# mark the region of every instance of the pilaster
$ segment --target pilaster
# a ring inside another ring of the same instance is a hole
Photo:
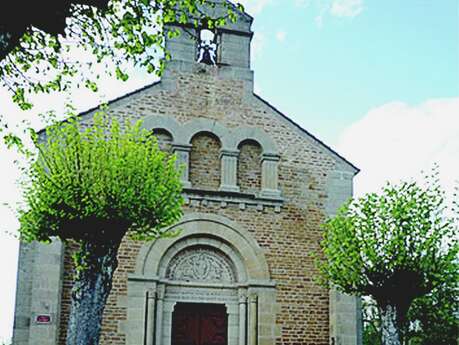
[[[330,344],[351,345],[362,345],[361,297],[345,295],[339,292],[336,288],[332,288],[329,293],[330,303],[329,307],[330,317]],[[336,215],[337,211],[353,194],[353,179],[354,173],[342,166],[337,166],[336,169],[329,174],[327,184],[327,193],[329,196],[325,206],[328,216],[332,217]]]
[[[29,334],[29,344],[40,345],[53,345],[57,344],[59,333],[59,320],[62,284],[63,264],[63,246],[62,242],[56,239],[50,244],[35,243],[35,256],[33,264],[33,277],[31,293],[31,316]],[[49,322],[41,323],[37,318],[42,315],[50,318]]]
[[[281,193],[278,186],[278,167],[280,156],[276,154],[268,153],[264,153],[261,158],[262,172],[262,177],[261,186],[262,188],[260,197],[271,198],[281,198]]]
[[[177,167],[181,169],[182,173],[181,178],[184,188],[191,188],[191,183],[189,180],[189,158],[192,145],[182,144],[172,144],[173,151],[176,155],[177,159],[176,161]]]
[[[156,307],[156,289],[152,288],[147,291],[147,309],[146,332],[146,344],[149,345],[154,345],[155,327],[154,327]]]
[[[247,294],[245,290],[241,289],[239,292],[239,341],[238,345],[246,344],[246,336],[247,332],[246,328],[247,320]]]
[[[237,186],[237,168],[239,152],[238,150],[234,151],[235,150],[221,150],[220,154],[221,166],[221,185],[219,189],[222,191],[239,192],[240,190],[239,186]]]
[[[156,343],[157,345],[162,344],[162,338],[163,324],[164,304],[165,286],[161,284],[162,285],[159,285],[157,290],[156,311]]]
[[[258,296],[255,294],[250,294],[248,300],[249,309],[248,318],[248,345],[257,345],[258,343]]]

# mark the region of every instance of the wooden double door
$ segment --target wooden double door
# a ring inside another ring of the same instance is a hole
[[[228,319],[225,306],[216,304],[180,303],[175,306],[172,319],[172,345],[227,345]]]

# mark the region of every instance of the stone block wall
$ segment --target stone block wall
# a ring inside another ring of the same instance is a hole
[[[72,256],[78,249],[78,245],[75,243],[68,243],[65,247],[64,251],[63,264],[62,287],[60,317],[59,344],[65,344],[65,342],[67,331],[67,327],[69,316],[71,304],[71,292],[73,284],[73,279],[75,272]]]
[[[15,341],[15,345],[29,345],[29,328],[31,321],[31,295],[33,276],[34,250],[36,244],[34,243],[29,244],[21,243],[19,250],[19,256],[16,297],[14,332],[13,336]]]
[[[55,241],[50,244],[30,243],[32,244],[21,244],[18,279],[18,288],[17,292],[15,321],[13,333],[13,343],[16,345],[36,344],[37,345],[55,345],[58,340],[60,321],[61,292],[63,247],[61,242]],[[42,316],[48,318],[47,322],[43,323],[38,318]]]
[[[362,345],[362,340],[361,335],[363,326],[361,316],[361,302],[360,298],[353,296],[348,296],[338,292],[335,288],[330,291],[330,339],[332,344],[339,345]],[[325,209],[330,217],[336,215],[338,208],[352,197],[353,191],[352,184],[353,174],[348,171],[341,164],[337,164],[333,172],[328,175],[328,188],[332,197],[328,198]]]

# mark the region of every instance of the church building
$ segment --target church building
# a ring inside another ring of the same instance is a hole
[[[171,55],[160,81],[110,102],[110,114],[120,118],[131,116],[143,120],[143,126],[157,137],[161,149],[176,154],[178,163],[185,167],[182,176],[185,202],[183,218],[171,228],[181,230],[178,236],[151,242],[141,242],[125,238],[119,250],[119,265],[114,277],[112,290],[105,309],[100,344],[108,345],[361,345],[360,299],[325,289],[316,283],[316,270],[313,254],[320,253],[321,225],[327,217],[334,215],[340,205],[352,196],[353,177],[359,172],[357,168],[254,92],[254,74],[251,67],[252,16],[237,11],[238,20],[214,31],[176,25],[182,32],[181,36],[165,39]],[[69,312],[73,270],[70,255],[74,248],[57,241],[51,244],[21,244],[20,254],[13,345],[64,345]],[[91,121],[95,109],[81,115],[81,121]]]

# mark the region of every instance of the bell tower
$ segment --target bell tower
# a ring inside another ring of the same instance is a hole
[[[213,0],[215,7],[206,7],[201,10],[211,18],[216,18],[224,16],[227,11],[226,4],[232,6],[237,18],[236,22],[233,22],[228,19],[225,25],[216,29],[210,29],[205,21],[197,27],[191,24],[181,24],[175,23],[167,25],[166,29],[179,31],[180,35],[172,38],[166,37],[166,47],[171,56],[171,61],[167,62],[165,73],[166,78],[171,69],[176,69],[179,65],[181,71],[187,70],[191,69],[198,64],[212,65],[219,69],[219,72],[231,71],[234,77],[235,73],[244,79],[252,79],[252,74],[250,70],[250,46],[253,35],[251,28],[253,18],[246,13],[240,11],[233,5],[226,0]]]

